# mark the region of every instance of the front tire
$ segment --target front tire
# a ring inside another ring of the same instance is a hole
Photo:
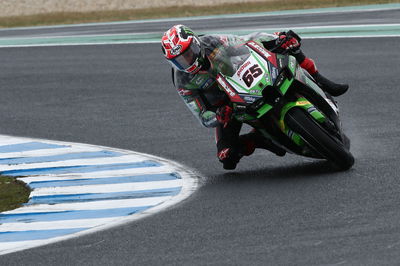
[[[353,166],[354,162],[354,158],[353,156],[340,140],[330,134],[316,121],[307,113],[302,109],[295,107],[288,111],[285,117],[285,122],[290,129],[300,135],[303,140],[307,143],[309,147],[335,165],[341,170],[347,170]]]

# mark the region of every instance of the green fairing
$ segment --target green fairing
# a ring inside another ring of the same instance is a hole
[[[268,70],[265,66],[263,62],[261,61],[259,57],[256,53],[252,52],[252,53],[259,64],[263,70],[265,74],[260,82],[251,88],[254,90],[258,90],[258,95],[260,95],[261,97],[263,89],[267,86],[273,86],[269,71]]]
[[[279,88],[283,96],[284,95],[285,95],[287,91],[291,85],[293,81],[293,79],[291,80],[286,79],[283,83],[280,88]]]
[[[226,51],[227,50],[221,49],[215,52],[215,57],[223,60],[217,61],[213,69],[218,69],[228,82],[238,88],[250,95],[257,96],[261,96],[264,88],[269,85],[273,85],[270,75],[269,70],[265,65],[262,58],[254,51],[247,53],[248,56],[242,59],[243,63],[250,56],[256,60],[263,70],[265,74],[262,79],[251,87],[247,88],[240,84],[232,77],[236,71],[237,67],[233,67],[232,61],[225,60],[234,58],[234,56],[227,56]],[[288,103],[283,107],[281,111],[279,124],[282,131],[293,140],[293,142],[300,146],[304,146],[304,142],[300,136],[289,129],[285,124],[284,118],[287,112],[294,107],[299,107],[310,113],[313,118],[319,122],[324,122],[326,118],[323,114],[316,109],[306,98],[301,97],[296,100],[298,101]],[[287,66],[293,77],[290,79],[286,78],[279,87],[282,95],[285,95],[295,79],[299,79],[307,84],[317,92],[323,94],[320,88],[311,80],[307,77],[299,66],[294,56],[289,56]],[[256,118],[246,113],[240,113],[234,116],[236,119],[243,122],[258,119],[262,117],[274,107],[266,103],[259,108],[258,107]],[[240,52],[239,55],[234,55],[241,57]],[[236,103],[233,107],[237,107]]]
[[[298,64],[296,60],[293,56],[289,56],[289,62],[288,67],[291,72],[294,77],[297,69],[298,71]],[[284,95],[287,93],[287,91],[291,85],[294,80],[295,79],[288,80],[287,78],[280,87],[281,88],[279,88],[283,96]]]
[[[269,111],[273,108],[272,106],[268,104],[264,104],[259,110],[257,110],[258,113],[257,118],[259,118],[266,114]]]

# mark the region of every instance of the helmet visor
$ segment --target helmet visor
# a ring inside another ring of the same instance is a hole
[[[181,54],[177,56],[172,59],[170,59],[170,61],[176,68],[180,70],[185,71],[191,68],[194,64],[198,63],[197,59],[201,56],[201,51],[200,46],[195,42],[197,41],[193,40],[188,48]]]

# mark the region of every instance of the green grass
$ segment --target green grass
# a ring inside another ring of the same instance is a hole
[[[19,207],[23,203],[27,202],[29,198],[30,193],[30,189],[26,185],[26,184],[20,181],[16,180],[16,178],[10,177],[0,176],[0,212],[14,209]]]
[[[274,0],[266,2],[255,2],[245,3],[227,4],[209,7],[199,7],[185,6],[165,8],[153,8],[115,11],[77,12],[61,12],[36,15],[5,17],[0,17],[0,27],[10,27],[31,26],[44,25],[67,24],[96,22],[133,20],[146,19],[193,16],[251,12],[257,12],[283,10],[317,8],[346,6],[376,4],[395,3],[400,3],[400,0],[308,0]]]

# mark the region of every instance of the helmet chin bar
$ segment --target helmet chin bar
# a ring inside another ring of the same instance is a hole
[[[200,71],[201,67],[201,64],[200,64],[198,59],[196,59],[196,60],[191,66],[186,69],[185,68],[185,72],[192,74],[195,74]]]

